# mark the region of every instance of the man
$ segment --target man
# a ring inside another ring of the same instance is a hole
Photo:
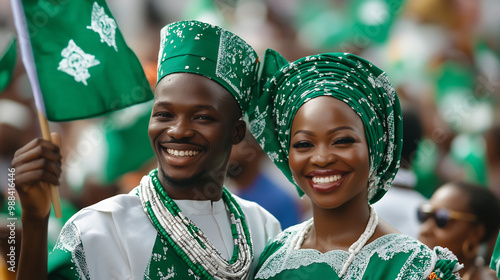
[[[251,276],[258,258],[268,241],[281,230],[275,218],[258,205],[232,196],[223,186],[231,148],[244,139],[246,124],[240,118],[248,108],[257,71],[257,54],[239,37],[218,27],[196,21],[183,21],[166,26],[162,31],[158,65],[158,80],[148,132],[159,168],[143,178],[140,185],[127,195],[119,195],[83,209],[69,220],[61,232],[58,242],[50,257],[48,278],[83,279],[244,279]],[[56,145],[36,138],[17,152],[12,164],[16,171],[16,184],[22,204],[23,237],[18,278],[23,279],[45,279],[47,274],[46,239],[47,219],[50,209],[49,190],[39,182],[57,184],[61,171],[61,156]]]

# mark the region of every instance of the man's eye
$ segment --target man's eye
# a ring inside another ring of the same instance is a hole
[[[195,117],[195,119],[202,120],[214,120],[214,118],[208,115],[199,115]]]
[[[172,114],[167,112],[157,112],[152,116],[156,117],[165,118],[171,118],[172,116]]]

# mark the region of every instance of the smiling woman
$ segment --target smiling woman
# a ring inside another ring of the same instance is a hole
[[[355,55],[344,53],[330,53],[311,56],[288,63],[276,52],[268,50],[264,59],[261,98],[254,104],[255,112],[250,117],[252,132],[272,160],[297,188],[300,195],[304,194],[312,200],[313,218],[303,223],[289,228],[279,235],[268,245],[260,259],[256,279],[287,279],[298,274],[307,279],[459,279],[458,271],[460,267],[455,256],[448,249],[438,247],[432,250],[414,238],[400,233],[387,223],[379,218],[371,204],[375,203],[387,192],[399,167],[402,139],[402,119],[398,97],[384,72],[369,62]]]
[[[369,171],[369,156],[363,124],[359,117],[348,105],[341,101],[327,96],[315,98],[301,106],[294,119],[291,132],[289,163],[292,174],[301,190],[319,206],[323,208],[335,208],[356,196],[360,196],[361,200],[366,202],[367,192],[366,181]]]

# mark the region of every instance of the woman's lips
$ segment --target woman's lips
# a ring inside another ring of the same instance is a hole
[[[347,173],[334,170],[328,170],[324,171],[322,170],[320,171],[315,171],[311,172],[306,176],[312,189],[316,191],[321,193],[325,193],[333,191],[339,188],[345,179]]]

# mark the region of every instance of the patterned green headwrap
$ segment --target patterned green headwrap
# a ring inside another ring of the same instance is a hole
[[[360,117],[363,123],[368,144],[369,151],[370,173],[368,180],[368,197],[370,204],[378,201],[390,187],[393,179],[398,170],[402,145],[402,121],[400,105],[395,91],[384,72],[369,62],[355,55],[346,53],[328,53],[305,57],[294,62],[289,63],[275,51],[269,49],[265,55],[261,81],[263,85],[261,95],[253,106],[254,110],[250,116],[250,130],[264,150],[290,181],[294,184],[288,161],[289,145],[291,128],[294,116],[302,105],[313,98],[320,96],[331,96],[344,102],[352,108]],[[299,194],[303,195],[302,191],[297,187]]]
[[[243,113],[247,112],[251,96],[252,88],[256,85],[258,64],[258,56],[252,47],[236,35],[217,26],[202,22],[192,20],[171,23],[161,30],[161,41],[158,59],[158,67],[157,84],[164,76],[174,73],[193,73],[205,76],[219,83],[233,95],[239,104]]]

